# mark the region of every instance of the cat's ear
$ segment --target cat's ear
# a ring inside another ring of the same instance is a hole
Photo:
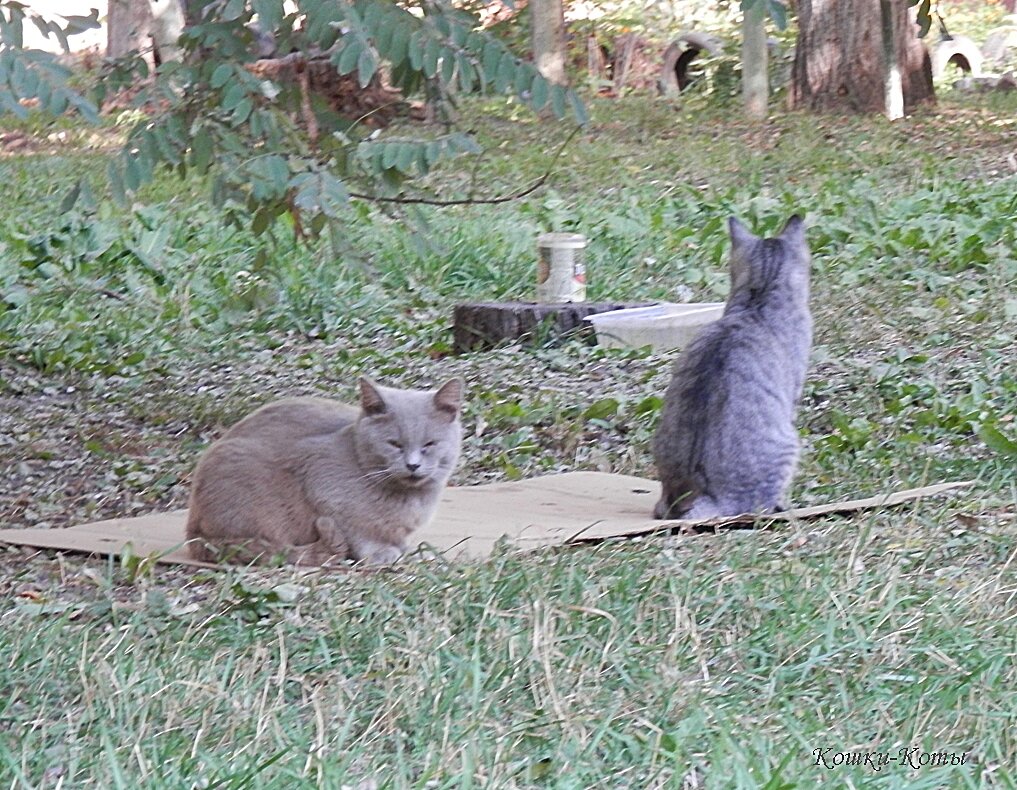
[[[365,416],[374,416],[382,414],[387,411],[387,406],[377,387],[371,380],[366,377],[360,377],[359,384],[361,399],[361,407]]]
[[[788,220],[779,236],[783,240],[789,243],[797,245],[804,242],[805,234],[805,226],[804,221],[800,215],[795,214]]]
[[[757,240],[757,237],[749,231],[747,227],[735,217],[733,216],[728,218],[729,233],[733,249],[738,249],[749,245]]]
[[[458,378],[453,378],[448,381],[437,390],[434,395],[434,404],[437,409],[448,414],[453,418],[457,417],[462,402],[464,386],[462,379]]]

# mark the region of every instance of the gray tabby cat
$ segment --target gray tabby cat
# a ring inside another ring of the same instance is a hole
[[[431,521],[443,489],[458,460],[461,443],[459,415],[463,391],[462,381],[454,378],[435,391],[403,390],[384,387],[360,378],[361,409],[321,398],[294,398],[268,404],[240,421],[206,451],[196,469],[191,493],[187,531],[191,556],[202,561],[255,561],[280,556],[292,563],[324,566],[347,558],[381,564],[396,561],[405,550],[408,535]]]
[[[801,218],[793,215],[777,238],[762,239],[752,234],[735,217],[729,220],[731,243],[730,269],[731,287],[722,318],[704,329],[678,358],[652,447],[663,493],[653,512],[656,518],[706,518],[783,509],[785,496],[797,463],[799,444],[794,422],[806,372],[812,333],[809,299],[810,255]]]

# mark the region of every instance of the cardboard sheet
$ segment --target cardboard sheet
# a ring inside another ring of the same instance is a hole
[[[433,524],[411,536],[411,544],[426,544],[450,558],[487,556],[502,537],[523,549],[678,531],[699,531],[738,524],[812,518],[826,514],[888,507],[970,485],[970,482],[952,482],[849,501],[843,501],[757,517],[745,516],[709,521],[656,521],[649,516],[660,491],[658,482],[637,477],[593,472],[573,472],[518,481],[447,489]],[[189,558],[184,545],[185,510],[129,518],[108,520],[62,529],[0,529],[0,541],[13,544],[105,555],[121,555],[127,547],[135,556],[154,557],[163,562],[212,567]]]

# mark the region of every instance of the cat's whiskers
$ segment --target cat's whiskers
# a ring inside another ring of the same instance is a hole
[[[370,471],[360,476],[360,479],[369,482],[387,482],[390,480],[395,479],[395,475],[389,468],[384,468],[382,469]]]

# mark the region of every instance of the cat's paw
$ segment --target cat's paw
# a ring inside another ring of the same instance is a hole
[[[404,552],[404,547],[393,545],[376,545],[368,552],[363,556],[362,561],[368,564],[377,565],[386,565],[393,564],[401,558]]]
[[[653,517],[656,519],[669,519],[671,516],[671,505],[666,496],[661,498],[656,504],[653,511]]]

